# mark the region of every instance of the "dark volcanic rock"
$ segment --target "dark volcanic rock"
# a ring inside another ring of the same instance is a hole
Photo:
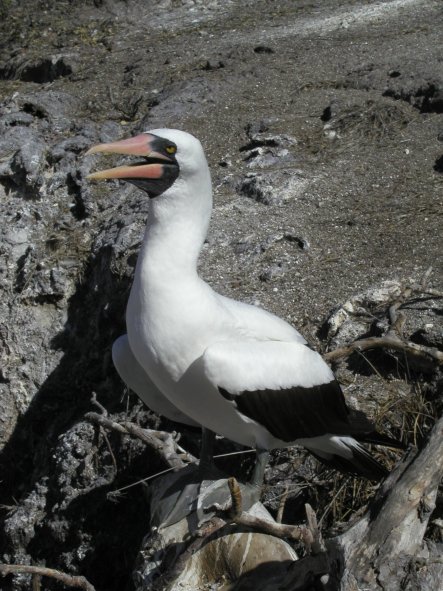
[[[47,145],[39,134],[26,127],[19,128],[15,127],[0,140],[0,149],[5,155],[0,166],[0,178],[6,190],[18,192],[27,198],[39,199],[46,179],[43,174],[46,164]]]
[[[77,63],[77,56],[74,54],[56,54],[49,57],[44,57],[29,59],[20,55],[14,57],[5,64],[0,65],[0,78],[9,79],[18,79],[27,82],[33,82],[41,84],[54,81],[58,78],[68,76],[75,71]]]

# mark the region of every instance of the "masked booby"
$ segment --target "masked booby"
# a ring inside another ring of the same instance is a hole
[[[365,442],[398,447],[397,442],[376,432],[372,424],[363,413],[347,408],[341,388],[331,370],[319,354],[308,347],[304,338],[285,321],[261,309],[220,295],[198,276],[197,261],[207,233],[212,209],[212,192],[209,168],[200,142],[187,132],[169,129],[155,129],[132,138],[93,147],[88,153],[114,153],[134,156],[134,163],[89,174],[89,180],[120,179],[134,184],[146,193],[150,203],[149,215],[126,312],[127,340],[125,346],[158,393],[184,417],[240,444],[257,448],[261,461],[270,449],[301,444],[322,461],[345,471],[377,481],[386,475],[386,469],[360,444]],[[260,482],[265,464],[259,460],[255,481]]]

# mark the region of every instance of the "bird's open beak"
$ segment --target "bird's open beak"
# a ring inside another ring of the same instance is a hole
[[[100,144],[90,148],[86,154],[105,153],[112,153],[124,155],[140,156],[144,159],[135,163],[116,167],[92,173],[86,177],[90,180],[121,179],[160,179],[164,171],[164,164],[174,164],[173,160],[162,154],[154,150],[153,145],[158,138],[152,134],[144,133],[137,136],[116,142]]]

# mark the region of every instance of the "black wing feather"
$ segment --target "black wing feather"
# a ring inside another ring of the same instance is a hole
[[[337,380],[307,388],[297,386],[286,389],[278,390],[268,389],[242,392],[238,395],[234,395],[223,388],[219,388],[220,393],[226,398],[234,402],[239,412],[263,425],[274,437],[288,442],[301,438],[321,436],[327,433],[337,435],[353,435],[357,438],[369,433],[375,433],[374,426],[361,412],[351,411],[347,408],[341,388]]]
[[[388,470],[367,451],[362,446],[352,448],[352,458],[350,459],[335,454],[328,458],[321,457],[313,451],[309,450],[312,455],[320,462],[331,468],[335,469],[345,474],[350,474],[366,478],[372,481],[380,481],[388,475]]]

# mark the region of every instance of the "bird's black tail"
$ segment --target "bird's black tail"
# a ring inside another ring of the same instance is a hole
[[[386,435],[380,433],[376,431],[373,431],[369,433],[354,435],[353,437],[359,442],[382,446],[386,447],[390,447],[396,449],[406,449],[406,445],[399,441]]]
[[[365,478],[372,481],[380,481],[388,475],[388,470],[368,452],[361,445],[357,448],[354,448],[352,458],[348,458],[338,455],[334,455],[328,458],[325,458],[313,452],[311,452],[319,461],[329,467],[339,471],[345,474],[349,474]]]
[[[346,474],[350,474],[366,478],[373,481],[380,481],[388,475],[388,470],[365,449],[355,438],[347,436],[330,437],[329,442],[326,438],[322,449],[307,447],[310,452],[321,462],[330,467],[338,470]],[[358,436],[358,439],[367,443],[397,448],[405,447],[399,442],[386,436],[379,434],[375,431],[369,434]]]

